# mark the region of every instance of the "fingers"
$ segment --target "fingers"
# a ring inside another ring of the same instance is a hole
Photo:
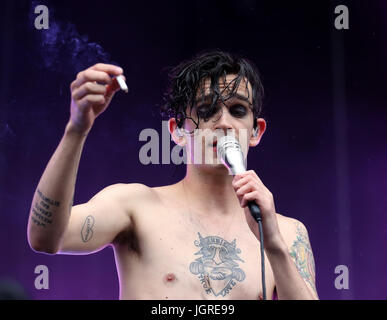
[[[246,207],[249,201],[254,201],[262,208],[270,208],[275,205],[273,205],[274,201],[273,196],[270,191],[266,191],[262,192],[260,190],[252,189],[243,195],[244,196],[240,195],[239,194],[240,204],[242,208]]]
[[[92,126],[96,117],[98,117],[108,106],[115,92],[119,88],[117,81],[112,78],[123,74],[123,70],[119,67],[112,65],[99,63],[78,73],[76,79],[70,84],[71,94],[71,101],[70,110],[72,123],[76,123],[79,130],[81,131],[88,132]]]
[[[96,64],[89,69],[105,72],[114,76],[117,76],[123,73],[123,69],[117,66],[109,64],[98,63]]]
[[[247,183],[236,189],[236,195],[239,196],[244,195],[246,193],[255,189],[254,187],[255,185],[251,182],[247,182]]]
[[[104,72],[100,71],[93,70],[89,68],[88,70],[82,71],[78,74],[76,79],[71,85],[71,89],[73,90],[80,87],[80,86],[86,82],[97,82],[103,84],[110,84],[112,81],[110,75]]]
[[[235,190],[241,206],[243,208],[246,206],[248,201],[255,200],[260,196],[262,192],[259,192],[258,189],[260,189],[255,182],[248,181],[248,182]]]
[[[71,90],[74,90],[75,88],[80,87],[83,83],[88,82],[97,82],[103,84],[111,84],[113,80],[112,80],[111,76],[117,76],[122,74],[123,72],[122,68],[112,65],[99,63],[85,70],[78,73],[75,81],[72,82],[71,86]]]
[[[78,88],[74,89],[73,94],[72,92],[72,97],[74,100],[78,100],[82,99],[85,95],[90,94],[98,94],[105,95],[107,91],[107,88],[103,85],[91,82],[86,82]]]
[[[88,94],[79,101],[79,107],[81,108],[85,108],[89,106],[96,105],[103,105],[106,101],[105,97],[103,95],[99,94]]]
[[[107,91],[106,92],[107,97],[111,97],[114,93],[120,89],[120,87],[117,80],[116,79],[115,77],[110,84],[106,87]]]
[[[258,183],[263,184],[262,182],[253,170],[250,170],[243,173],[235,175],[232,184],[234,187],[238,188],[242,185],[243,185],[248,181],[255,181]]]
[[[112,65],[99,63],[78,73],[76,79],[71,84],[72,99],[79,102],[79,106],[84,107],[88,104],[94,104],[99,105],[101,101],[108,102],[120,87],[116,79],[111,77],[114,76],[122,75],[123,71],[122,68]],[[86,96],[90,95],[90,97]]]
[[[251,191],[253,192],[246,193],[242,198],[240,203],[242,208],[246,207],[249,201],[254,201],[258,199],[259,199],[259,192],[257,191]]]
[[[271,193],[265,186],[252,169],[241,174],[236,175],[233,180],[232,184],[242,207],[245,207],[249,201],[259,200],[258,202],[264,201],[268,200],[269,202],[273,198]]]

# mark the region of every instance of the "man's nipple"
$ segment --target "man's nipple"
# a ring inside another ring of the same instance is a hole
[[[176,282],[176,277],[174,273],[169,273],[165,275],[163,280],[166,285],[171,285]]]

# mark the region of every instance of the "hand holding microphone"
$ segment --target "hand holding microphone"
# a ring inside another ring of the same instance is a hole
[[[234,137],[230,136],[223,136],[220,140],[218,150],[217,148],[219,158],[222,160],[225,165],[231,172],[234,176],[239,175],[236,177],[242,177],[246,170],[243,154],[239,143]],[[240,199],[242,208],[246,206],[246,200],[252,216],[257,222],[262,220],[260,209],[256,202],[254,198],[250,200],[244,197],[245,198]]]
[[[263,232],[265,241],[265,250],[275,250],[282,247],[284,242],[280,233],[277,220],[273,196],[271,192],[267,189],[255,172],[251,170],[246,171],[245,163],[240,144],[233,136],[223,136],[218,141],[217,153],[218,157],[234,176],[232,185],[240,202],[241,207],[245,209],[246,220],[251,230],[259,241],[260,237],[257,221],[262,221]]]
[[[240,144],[233,136],[222,136],[218,142],[217,153],[218,157],[234,176],[233,182],[233,186],[241,205],[245,210],[246,219],[250,229],[260,242],[261,264],[261,275],[262,281],[263,299],[266,300],[265,267],[265,263],[264,248],[267,248],[267,236],[270,243],[272,235],[279,235],[273,238],[281,238],[275,213],[273,197],[269,190],[263,184],[253,170],[246,171],[245,163]],[[266,232],[262,229],[266,228]]]

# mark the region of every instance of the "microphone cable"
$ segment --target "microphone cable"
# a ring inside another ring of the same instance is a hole
[[[265,269],[264,248],[264,240],[262,222],[261,212],[258,205],[253,201],[249,201],[248,204],[249,209],[251,214],[258,224],[260,240],[261,265],[261,280],[262,284],[263,300],[266,300],[266,294],[265,273]]]

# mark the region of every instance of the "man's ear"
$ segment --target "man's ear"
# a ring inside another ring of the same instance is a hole
[[[254,128],[250,139],[249,146],[254,147],[258,145],[266,129],[266,121],[262,118],[257,118],[257,126],[255,130]]]
[[[174,142],[178,145],[182,147],[186,145],[186,138],[184,132],[184,130],[178,128],[177,123],[175,118],[170,118],[168,121],[168,128],[169,132],[171,135]]]

